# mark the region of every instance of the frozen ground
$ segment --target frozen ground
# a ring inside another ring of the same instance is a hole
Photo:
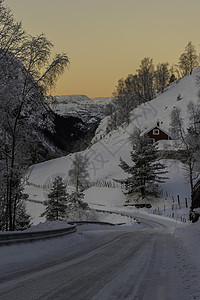
[[[160,216],[140,214],[141,224],[140,228],[118,226],[114,227],[98,225],[85,225],[79,226],[78,232],[61,238],[18,245],[0,247],[0,256],[4,258],[0,263],[0,300],[20,299],[27,300],[46,299],[81,300],[85,299],[108,300],[117,299],[165,300],[180,299],[185,300],[200,299],[200,289],[199,276],[200,268],[198,251],[194,251],[195,247],[200,248],[199,230],[200,226],[195,224],[195,235],[191,226]]]
[[[108,300],[128,299],[155,300],[180,300],[200,299],[200,261],[199,257],[200,241],[200,223],[192,224],[188,222],[180,222],[182,213],[187,213],[186,208],[174,210],[174,218],[165,216],[170,212],[171,198],[159,200],[152,199],[153,208],[149,209],[138,209],[132,206],[124,206],[126,199],[121,189],[114,188],[93,187],[85,191],[85,199],[93,209],[115,212],[119,214],[102,213],[102,219],[109,222],[121,222],[125,221],[126,225],[113,227],[101,225],[82,225],[78,227],[78,232],[61,238],[16,246],[0,247],[0,256],[5,258],[0,262],[0,299],[28,299],[46,299],[81,300],[85,299]],[[128,216],[133,216],[139,219],[141,223],[131,222]],[[155,209],[160,204],[159,215],[155,214]],[[166,210],[162,209],[163,201],[166,201]],[[41,228],[49,227],[48,222]],[[43,194],[42,189],[32,187],[38,190]],[[125,219],[119,213],[126,215]]]

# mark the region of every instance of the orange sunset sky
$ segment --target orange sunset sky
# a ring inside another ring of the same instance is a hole
[[[192,41],[198,53],[200,52],[200,0],[170,0],[166,1],[160,0],[4,0],[5,4],[10,7],[16,19],[22,21],[24,29],[33,36],[43,32],[54,45],[54,52],[66,52],[70,59],[70,67],[58,81],[54,95],[83,94],[92,97],[111,96],[119,79],[126,76],[130,73],[134,73],[139,66],[141,60],[145,57],[153,58],[154,64],[161,62],[177,63],[178,59],[188,42]]]

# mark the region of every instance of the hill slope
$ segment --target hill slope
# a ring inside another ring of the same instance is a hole
[[[106,135],[100,140],[81,153],[88,155],[90,163],[89,168],[91,181],[108,181],[114,178],[120,179],[126,177],[119,165],[119,158],[122,157],[125,161],[130,162],[130,153],[131,147],[128,140],[129,135],[135,126],[139,127],[143,130],[156,123],[158,119],[167,131],[169,128],[171,110],[175,107],[180,107],[183,114],[183,117],[186,128],[188,124],[187,111],[188,102],[192,100],[197,103],[199,97],[197,96],[199,88],[196,83],[196,76],[200,74],[200,70],[199,68],[194,71],[192,75],[188,75],[174,83],[167,88],[166,92],[149,102],[141,105],[132,111],[131,122],[128,127],[121,127],[114,131]],[[42,185],[53,178],[56,175],[61,175],[67,179],[67,174],[72,162],[74,153],[64,157],[39,164],[34,166],[29,177],[29,181],[33,183]],[[174,164],[174,162],[170,160],[166,162],[172,178],[163,185],[163,189],[169,193],[173,190],[175,194],[180,191],[183,197],[189,195],[189,189],[184,179],[184,171],[183,171],[180,163]],[[182,98],[179,102],[176,97],[180,94]]]

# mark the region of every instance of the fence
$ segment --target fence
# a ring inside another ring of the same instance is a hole
[[[125,189],[125,188],[124,184],[121,184],[112,180],[109,181],[100,181],[88,182],[85,187],[85,188],[98,187],[118,188],[120,188]],[[42,185],[33,183],[29,181],[27,181],[27,185],[30,186],[36,187],[37,188],[46,189],[48,190],[52,188],[52,184],[46,184]],[[66,185],[69,186],[73,186],[74,184],[70,181],[65,181]]]
[[[171,206],[170,208],[163,204],[163,207],[159,206],[152,211],[153,214],[161,215],[165,214],[168,217],[175,218],[179,218],[182,222],[186,222],[188,220],[188,216],[184,213],[182,214],[180,210],[184,208],[188,208],[188,202],[189,202],[187,197],[184,197],[184,200],[182,199],[181,198],[179,194],[178,194],[175,196],[172,195],[170,198],[167,191],[164,196],[164,192],[162,190],[162,193],[166,200],[170,200],[171,202]],[[171,212],[167,214],[165,212],[170,209],[171,211]]]

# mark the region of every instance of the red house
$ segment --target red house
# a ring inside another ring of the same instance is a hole
[[[149,129],[142,133],[142,134],[146,134],[151,138],[153,142],[156,142],[160,140],[172,140],[172,138],[170,136],[164,129],[160,128],[160,125],[158,121],[157,124],[157,125]]]

